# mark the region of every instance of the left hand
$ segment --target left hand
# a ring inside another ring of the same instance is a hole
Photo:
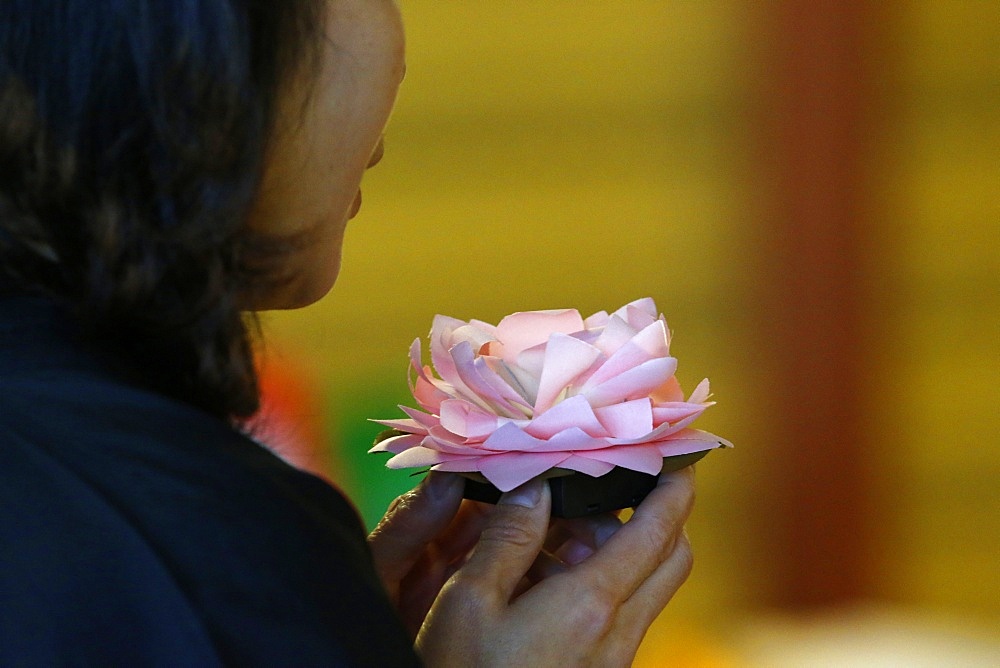
[[[411,636],[415,637],[427,613],[443,585],[463,563],[477,540],[488,510],[480,504],[463,500],[464,478],[454,474],[430,472],[417,487],[394,500],[383,518],[368,537],[376,570]]]
[[[445,583],[467,560],[494,508],[492,505],[463,500],[464,478],[455,474],[430,472],[416,488],[398,497],[390,506],[386,514],[368,538],[376,570],[411,636],[415,638],[430,608]],[[523,590],[586,559],[615,534],[622,524],[617,515],[609,514],[583,518],[551,520],[544,548],[518,588]]]

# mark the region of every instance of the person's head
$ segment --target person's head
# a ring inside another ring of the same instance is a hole
[[[0,277],[7,289],[49,295],[71,310],[93,336],[111,339],[147,369],[149,382],[217,414],[245,415],[256,409],[257,397],[251,350],[242,311],[299,306],[320,298],[336,279],[344,225],[353,212],[363,169],[382,151],[380,139],[403,71],[400,14],[391,0],[0,0]]]

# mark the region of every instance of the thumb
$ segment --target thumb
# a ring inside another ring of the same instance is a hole
[[[448,473],[430,472],[417,487],[395,499],[385,515],[368,538],[376,568],[385,584],[391,587],[408,573],[427,545],[447,527],[457,512],[462,500],[462,477]]]
[[[481,591],[496,592],[500,604],[506,605],[514,594],[516,588],[535,560],[542,548],[547,533],[551,503],[549,487],[546,481],[535,479],[501,496],[482,531],[479,541],[469,559],[460,572],[463,579],[476,580],[482,585]]]

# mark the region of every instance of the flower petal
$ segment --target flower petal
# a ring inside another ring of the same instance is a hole
[[[641,330],[657,319],[657,311],[654,300],[647,297],[628,303],[613,314],[626,321],[637,330]]]
[[[594,407],[603,406],[618,402],[647,396],[652,390],[660,386],[675,372],[677,365],[677,359],[670,357],[650,360],[630,369],[607,381],[583,393]]]
[[[408,449],[419,446],[423,439],[423,435],[417,434],[402,434],[384,439],[375,444],[368,452],[370,453],[383,452],[389,452],[394,454],[398,454]]]
[[[430,469],[436,471],[456,472],[460,473],[465,472],[477,472],[479,469],[479,461],[485,457],[479,456],[475,457],[459,457],[438,463]]]
[[[629,439],[640,438],[652,432],[654,428],[654,410],[648,398],[642,398],[601,407],[594,409],[594,413],[611,437]]]
[[[412,419],[390,419],[386,420],[376,419],[371,420],[371,421],[389,428],[394,429],[412,434],[427,435],[427,427]]]
[[[429,467],[444,461],[452,460],[457,456],[421,446],[415,446],[407,449],[397,454],[386,462],[386,466],[394,469],[416,467]]]
[[[547,453],[518,453],[499,454],[482,458],[478,463],[480,472],[495,486],[503,492],[509,491],[548,470],[557,466],[569,458],[570,454],[561,452]]]
[[[547,439],[562,431],[572,427],[577,427],[592,437],[605,437],[610,435],[585,398],[581,394],[569,398],[559,403],[544,413],[533,418],[523,430],[536,438]]]
[[[435,427],[430,430],[428,435],[424,437],[422,445],[428,448],[438,450],[445,453],[459,455],[482,455],[481,442],[461,437],[441,427]]]
[[[711,394],[709,380],[705,377],[699,384],[692,393],[688,399],[688,402],[693,403],[706,403]]]
[[[560,468],[572,470],[594,477],[599,477],[608,473],[615,468],[613,464],[611,464],[580,456],[573,455],[559,464]]]
[[[508,417],[519,417],[524,415],[524,411],[517,406],[531,407],[513,389],[490,369],[476,354],[469,342],[461,342],[452,348],[450,352],[457,374],[468,389],[476,395],[480,406]]]
[[[568,334],[584,329],[583,320],[576,309],[563,309],[561,310],[545,310],[514,313],[503,318],[497,326],[496,337],[502,344],[502,357],[508,364],[515,363],[518,355],[524,350],[546,342],[552,333],[557,332]]]
[[[452,336],[453,332],[467,324],[463,321],[442,315],[435,315],[432,324],[430,339],[431,360],[435,370],[442,379],[452,382],[452,378],[455,374],[453,365],[448,351],[453,347]]]
[[[400,409],[408,416],[412,419],[426,428],[429,429],[440,424],[440,420],[436,415],[430,414],[405,406],[399,406]]]
[[[596,438],[588,434],[578,427],[571,427],[560,432],[544,442],[537,450],[542,451],[580,451],[601,449],[609,446],[608,438]]]
[[[668,402],[664,404],[653,405],[652,412],[654,425],[659,426],[666,423],[673,425],[677,424],[684,420],[690,419],[698,416],[706,409],[706,405],[684,402]]]
[[[411,369],[416,372],[416,379],[410,378],[410,391],[422,408],[431,413],[436,413],[441,402],[451,396],[440,387],[438,382],[430,375],[427,368],[422,366],[421,359],[422,355],[420,338],[416,338],[411,345],[409,354],[411,363]]]
[[[663,457],[657,444],[642,444],[636,445],[610,447],[601,450],[589,451],[585,453],[576,453],[580,456],[621,467],[654,475],[661,471]]]
[[[632,339],[639,332],[617,315],[612,315],[598,337],[594,344],[597,347],[607,356],[610,357],[622,346]]]
[[[657,446],[661,455],[665,457],[692,453],[717,448],[732,448],[733,444],[727,440],[710,433],[693,429],[686,429],[665,440],[657,441],[651,444]]]
[[[667,345],[666,332],[662,321],[658,320],[639,332],[627,342],[615,351],[587,380],[580,390],[584,392],[614,377],[651,359],[669,357],[669,349]]]
[[[534,437],[524,431],[512,421],[502,425],[487,438],[481,445],[481,449],[493,451],[532,451],[545,445],[545,441]]]
[[[538,392],[534,406],[535,416],[543,413],[555,404],[561,392],[590,367],[601,355],[600,350],[571,336],[555,333],[549,339],[545,347],[543,368],[540,376]]]
[[[676,377],[672,376],[660,386],[654,389],[649,395],[655,404],[661,404],[671,402],[684,402],[684,394]]]
[[[450,432],[467,439],[480,441],[496,430],[500,422],[496,415],[485,411],[463,399],[449,399],[441,403],[440,414],[440,425]]]

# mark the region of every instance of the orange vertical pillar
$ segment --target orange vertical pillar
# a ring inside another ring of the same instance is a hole
[[[758,526],[767,550],[764,598],[770,606],[799,610],[842,604],[870,594],[874,513],[864,414],[874,403],[866,393],[868,375],[865,277],[868,253],[865,230],[870,223],[867,198],[877,59],[869,39],[876,24],[871,3],[844,0],[784,0],[763,4],[758,45],[760,56],[757,174],[764,198],[758,241],[760,349],[769,351],[763,360],[771,411]]]

